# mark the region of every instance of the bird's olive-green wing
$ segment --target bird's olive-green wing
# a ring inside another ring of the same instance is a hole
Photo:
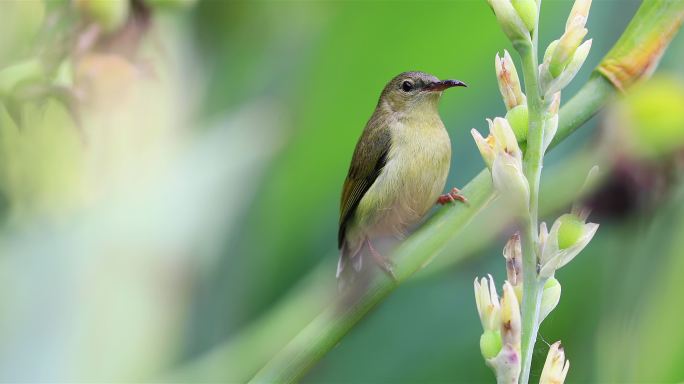
[[[360,201],[379,175],[386,163],[390,145],[391,138],[389,129],[381,127],[376,120],[371,119],[358,142],[352,159],[348,174],[343,187],[340,209],[340,216],[338,236],[338,247],[342,248],[348,223],[353,216]]]

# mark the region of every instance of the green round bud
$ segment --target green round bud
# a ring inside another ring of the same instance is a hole
[[[637,155],[648,158],[657,158],[670,155],[684,147],[684,107],[684,83],[679,79],[666,76],[660,76],[632,88],[623,101],[626,112],[625,132],[631,136],[629,141],[633,152]]]
[[[585,223],[576,216],[572,214],[565,214],[559,218],[561,224],[558,233],[558,245],[560,250],[565,249],[575,244],[579,239],[583,233]]]
[[[480,342],[480,346],[482,354],[485,359],[490,359],[496,357],[502,348],[502,340],[501,335],[499,330],[495,331],[487,330],[481,335]]]
[[[522,142],[526,140],[529,122],[528,108],[526,104],[522,104],[515,107],[508,111],[505,117],[512,129],[518,142]]]
[[[559,285],[561,285],[555,277],[550,277],[552,278],[547,279],[544,285],[544,291],[546,291],[548,289],[553,288]]]
[[[535,0],[513,0],[512,4],[515,9],[525,25],[530,32],[534,30],[537,24],[538,12],[537,4]]]
[[[114,32],[124,25],[128,17],[130,9],[130,0],[75,0],[74,4],[86,17],[92,20],[100,26],[102,30],[108,33]]]

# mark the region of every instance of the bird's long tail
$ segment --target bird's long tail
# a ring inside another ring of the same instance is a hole
[[[358,245],[350,246],[349,242],[345,241],[340,251],[336,275],[338,282],[338,290],[343,291],[352,284],[362,269],[363,265],[363,249],[364,242],[360,241]]]

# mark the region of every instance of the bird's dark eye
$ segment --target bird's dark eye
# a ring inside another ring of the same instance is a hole
[[[401,87],[404,92],[409,92],[414,89],[413,88],[414,86],[412,82],[408,81],[404,81],[401,86]]]

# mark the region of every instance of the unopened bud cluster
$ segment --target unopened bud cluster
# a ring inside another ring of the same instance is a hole
[[[495,59],[495,68],[500,91],[507,110],[505,118],[508,122],[512,129],[518,142],[524,142],[527,136],[528,122],[528,115],[527,98],[523,92],[516,68],[508,51],[504,50],[503,58],[497,53]]]
[[[536,329],[560,302],[561,286],[554,273],[570,262],[590,241],[598,229],[598,224],[587,222],[588,212],[578,207],[556,219],[549,230],[544,222],[537,229],[536,202],[533,209],[530,182],[524,172],[524,154],[531,116],[535,117],[535,126],[542,127],[536,142],[535,154],[542,157],[552,142],[558,129],[561,91],[575,76],[586,59],[591,45],[591,40],[582,42],[587,34],[586,24],[591,0],[576,0],[567,22],[564,34],[547,48],[544,58],[533,79],[538,88],[528,88],[528,96],[524,92],[513,60],[507,51],[495,57],[495,68],[500,92],[507,111],[505,116],[488,119],[489,135],[484,137],[475,129],[470,130],[485,163],[491,172],[493,185],[500,197],[506,200],[506,207],[525,223],[533,223],[526,227],[525,245],[517,232],[505,244],[503,253],[506,263],[507,279],[504,284],[502,296],[500,300],[492,276],[474,282],[477,308],[483,327],[480,343],[481,352],[486,362],[494,371],[499,383],[518,383],[521,377],[529,377],[529,349],[521,356],[522,322]],[[503,30],[521,54],[528,54],[537,50],[521,50],[520,42],[534,48],[531,37],[537,27],[539,0],[488,0]],[[570,367],[562,348],[559,341],[551,346],[540,380],[541,383],[563,383]],[[528,300],[539,300],[534,312],[526,306],[528,317],[523,319],[520,306],[524,298]],[[596,169],[591,170],[585,189],[595,175]],[[531,266],[534,260],[535,269],[524,270],[523,265]],[[534,103],[528,105],[528,98],[535,96]],[[529,282],[531,287],[523,286],[524,282]]]
[[[588,56],[592,43],[592,39],[582,42],[588,31],[585,27],[592,0],[577,0],[574,5],[568,18],[564,34],[558,39],[554,41],[547,47],[543,61],[539,68],[541,86],[544,96],[548,97],[558,92],[568,85],[578,72]]]
[[[508,111],[505,118],[499,117],[487,120],[489,127],[490,134],[485,138],[475,129],[471,131],[480,152],[492,174],[493,182],[495,188],[519,214],[524,214],[529,204],[529,198],[530,194],[529,185],[523,173],[523,147],[528,128],[528,110],[526,97],[523,92],[516,68],[509,53],[505,51],[502,58],[497,52],[495,59],[495,67],[500,91],[505,105]]]
[[[516,233],[508,241],[503,250],[506,265],[507,279],[504,284],[502,296],[500,300],[492,276],[474,280],[474,286],[477,310],[483,327],[483,332],[480,338],[480,349],[485,361],[494,371],[499,383],[517,383],[521,368],[520,350],[521,332],[521,319],[520,304],[523,299],[523,284],[522,247],[520,235]],[[543,284],[537,326],[541,324],[559,303],[561,294],[561,285],[554,275],[556,270],[567,264],[588,244],[598,228],[598,224],[586,222],[586,211],[564,214],[554,222],[551,231],[547,231],[546,223],[542,223],[540,227],[539,271],[537,275],[537,282]],[[556,343],[550,349],[540,383],[563,383],[569,367],[560,344]]]

